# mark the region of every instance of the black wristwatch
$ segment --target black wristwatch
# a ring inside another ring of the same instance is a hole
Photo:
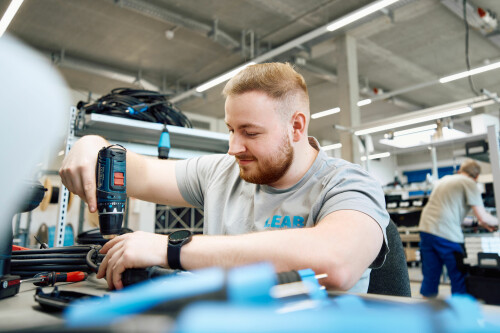
[[[182,246],[188,243],[192,240],[192,232],[188,230],[179,230],[174,232],[169,235],[168,244],[167,256],[168,264],[171,269],[177,269],[184,270],[181,265],[180,258],[180,252]]]

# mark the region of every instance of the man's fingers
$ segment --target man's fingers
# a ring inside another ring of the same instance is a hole
[[[109,256],[105,256],[100,265],[99,264],[99,269],[96,275],[97,278],[99,279],[104,277],[105,275],[107,265],[108,257]]]
[[[89,211],[92,213],[96,211],[97,207],[96,198],[96,182],[95,171],[91,170],[90,171],[88,167],[81,170],[81,183],[84,194],[89,207]]]
[[[108,262],[106,270],[106,280],[110,289],[114,289],[115,286],[113,282],[113,272],[116,268],[116,262],[119,261],[122,255],[123,249],[121,248],[119,249],[113,253],[112,253],[109,261]],[[107,256],[110,256],[109,252]]]
[[[113,268],[112,273],[112,279],[115,289],[121,289],[123,288],[123,284],[121,278],[121,276],[125,269],[122,258],[120,258],[117,262]]]
[[[113,258],[113,254],[121,247],[121,245],[113,246],[118,242],[117,238],[114,239],[106,243],[105,245],[100,251],[101,254],[106,254],[100,265],[99,270],[96,277],[99,278],[103,278],[106,274],[110,259]],[[111,244],[110,245],[111,242],[115,242]]]
[[[114,238],[105,243],[99,252],[102,254],[105,254],[118,243],[126,239],[128,236],[126,233],[125,235],[121,235]]]
[[[71,176],[67,174],[67,171],[66,171],[61,168],[59,172],[63,185],[71,192],[75,193],[75,187],[72,181],[72,180]]]

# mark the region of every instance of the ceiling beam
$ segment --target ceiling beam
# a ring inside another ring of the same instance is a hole
[[[230,50],[234,50],[240,48],[240,42],[232,37],[226,32],[217,27],[216,20],[213,25],[202,23],[193,19],[149,3],[141,0],[109,0],[119,6],[136,12],[149,17],[185,28],[211,38],[215,42]]]

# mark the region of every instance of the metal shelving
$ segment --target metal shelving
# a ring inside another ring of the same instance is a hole
[[[102,136],[114,143],[119,143],[133,151],[142,154],[152,156],[157,156],[157,145],[163,128],[162,124],[104,115],[96,114],[89,114],[85,115],[79,114],[75,126],[75,141],[81,136],[93,134]],[[171,147],[170,158],[183,159],[195,156],[216,153],[226,153],[228,149],[229,134],[227,134],[168,125],[167,128],[170,134]]]
[[[73,107],[70,110],[70,119],[66,147],[66,155],[74,143],[81,137],[85,135],[99,135],[114,143],[118,143],[130,150],[143,155],[158,156],[157,144],[164,127],[162,124],[141,121],[118,117],[95,114],[78,114],[77,108]],[[171,147],[169,157],[175,159],[184,159],[197,156],[216,153],[226,153],[229,146],[229,135],[208,131],[167,125],[170,136]],[[69,193],[65,186],[61,186],[59,216],[56,231],[56,239],[55,246],[63,246],[64,233]],[[185,208],[192,211],[187,215],[195,217],[190,222],[189,228],[196,232],[202,232],[203,224],[203,214],[199,209],[191,208]],[[162,232],[171,231],[176,228],[180,218],[170,220],[160,228]],[[170,207],[165,207],[164,210],[173,211]]]

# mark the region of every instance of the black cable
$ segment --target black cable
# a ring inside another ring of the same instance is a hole
[[[55,265],[66,264],[75,265],[86,264],[86,259],[84,258],[74,259],[76,258],[50,258],[46,259],[41,259],[23,260],[19,260],[11,259],[11,267],[24,266],[28,266],[49,265]]]
[[[465,42],[465,55],[466,61],[467,71],[470,71],[471,69],[469,55],[469,25],[467,19],[467,9],[466,11],[467,4],[467,0],[463,0],[463,15],[465,26],[466,35]],[[468,79],[468,80],[470,88],[475,95],[479,96],[481,95],[477,90],[475,86],[471,76],[469,74]]]
[[[92,272],[97,272],[100,266],[95,263],[99,260],[97,260],[99,257],[99,252],[98,252],[101,247],[94,247],[87,253],[86,258],[86,263]]]
[[[52,248],[44,249],[30,250],[12,251],[12,256],[22,255],[43,254],[66,253],[76,253],[80,252],[83,253],[87,253],[92,247],[88,245],[84,245],[86,246],[72,246]]]
[[[121,117],[145,121],[177,126],[192,128],[192,123],[180,110],[167,100],[166,95],[154,91],[124,88],[116,88],[111,91],[111,93],[101,97],[93,103],[85,104],[82,100],[77,104],[78,109],[88,114],[95,113]]]
[[[39,266],[23,266],[22,269],[18,271],[14,269],[10,270],[12,275],[24,275],[18,273],[23,272],[30,274],[23,274],[32,276],[36,274],[36,273],[49,271],[64,272],[78,271],[89,272],[89,269],[87,265],[41,265]]]
[[[72,246],[57,248],[52,248],[36,250],[29,250],[13,251],[13,255],[11,261],[11,268],[12,274],[19,275],[24,277],[31,276],[41,272],[50,271],[62,272],[81,271],[89,273],[97,272],[100,263],[105,256],[99,253],[101,245],[91,245],[87,246]]]
[[[44,259],[55,258],[53,259],[60,258],[85,258],[87,254],[81,253],[83,254],[70,254],[64,253],[62,254],[43,254],[23,255],[16,255],[14,259],[17,260],[21,260],[40,259]]]

